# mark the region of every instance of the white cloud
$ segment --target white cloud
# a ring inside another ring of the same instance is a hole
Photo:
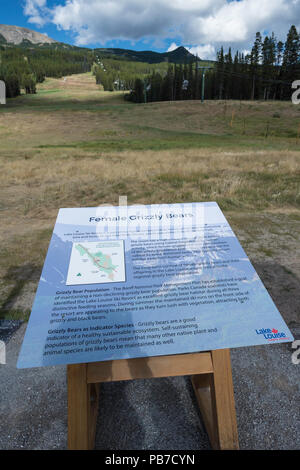
[[[233,48],[248,49],[252,45],[256,31],[273,31],[283,41],[291,24],[295,23],[295,18],[300,23],[300,0],[234,0],[230,1],[222,0],[60,0],[60,4],[52,7],[47,6],[47,0],[26,0],[24,12],[29,17],[29,21],[40,26],[48,22],[53,22],[59,29],[74,32],[77,45],[88,45],[94,43],[104,44],[108,41],[117,39],[135,41],[145,39],[159,41],[172,38],[178,43],[191,45],[190,50],[197,48],[199,55],[205,58],[213,57],[214,49],[219,48],[222,43],[225,47],[232,44]]]
[[[47,0],[26,0],[24,8],[24,14],[29,17],[29,22],[35,24],[40,27],[44,25],[48,22],[48,15]]]
[[[168,49],[167,48],[167,52],[171,52],[179,47],[175,42],[172,42]]]
[[[200,30],[201,37],[203,41],[213,41],[234,42],[242,42],[247,40],[249,34],[253,36],[256,31],[269,29],[273,30],[282,23],[285,23],[285,30],[293,22],[296,16],[291,15],[293,9],[295,13],[300,14],[300,8],[299,1],[287,0],[243,0],[241,1],[233,1],[229,3],[225,2],[221,8],[206,17],[197,17],[193,23],[193,29],[192,34],[197,38]]]
[[[249,56],[251,52],[250,49],[244,49],[239,52],[241,53],[246,57],[248,54]]]
[[[216,50],[213,44],[205,44],[203,45],[196,46],[190,47],[185,47],[194,55],[196,55],[201,59],[216,60]]]

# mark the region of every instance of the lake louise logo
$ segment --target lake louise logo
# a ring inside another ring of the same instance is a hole
[[[259,330],[255,330],[258,335],[262,334],[268,341],[272,341],[284,338],[286,338],[286,334],[284,332],[280,332],[276,329],[274,327],[271,331],[271,329],[265,329],[263,328]]]

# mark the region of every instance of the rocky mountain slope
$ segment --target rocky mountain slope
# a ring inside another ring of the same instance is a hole
[[[15,26],[6,25],[0,24],[0,43],[2,38],[2,42],[6,42],[10,44],[18,45],[25,41],[27,41],[33,44],[53,44],[57,42],[50,38],[46,35],[26,28]]]

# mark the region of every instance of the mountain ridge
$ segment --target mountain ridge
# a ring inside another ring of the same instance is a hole
[[[156,52],[147,50],[143,51],[137,51],[128,49],[112,48],[98,48],[94,49],[94,53],[104,56],[112,55],[129,60],[152,63],[168,62],[175,63],[187,63],[196,61],[196,56],[190,53],[187,49],[182,46],[180,46],[173,51],[167,52]]]
[[[35,31],[24,27],[0,24],[0,47],[21,47],[32,48],[37,47],[63,49],[70,49],[74,50],[85,49],[99,55],[102,58],[110,58],[140,62],[145,62],[151,64],[166,62],[181,64],[194,62],[198,59],[184,47],[180,46],[174,50],[169,52],[157,52],[149,50],[139,51],[129,49],[113,48],[84,48],[60,42],[53,39],[44,34]]]
[[[0,24],[0,41],[3,42],[3,37],[6,43],[16,45],[21,45],[23,41],[29,42],[35,45],[42,44],[54,44],[58,42],[56,41],[46,35],[27,28],[12,25],[8,25]]]

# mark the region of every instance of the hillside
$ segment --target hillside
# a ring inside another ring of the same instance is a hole
[[[47,35],[39,33],[30,29],[16,26],[6,25],[0,24],[0,43],[5,43],[17,45],[28,42],[35,45],[40,44],[54,44],[58,42],[48,37]]]
[[[176,49],[170,52],[165,52],[161,53],[150,51],[137,51],[125,49],[111,48],[99,48],[95,49],[95,53],[102,57],[110,57],[115,56],[120,59],[148,63],[158,63],[167,62],[181,64],[192,62],[196,60],[195,56],[182,46],[181,46]]]

